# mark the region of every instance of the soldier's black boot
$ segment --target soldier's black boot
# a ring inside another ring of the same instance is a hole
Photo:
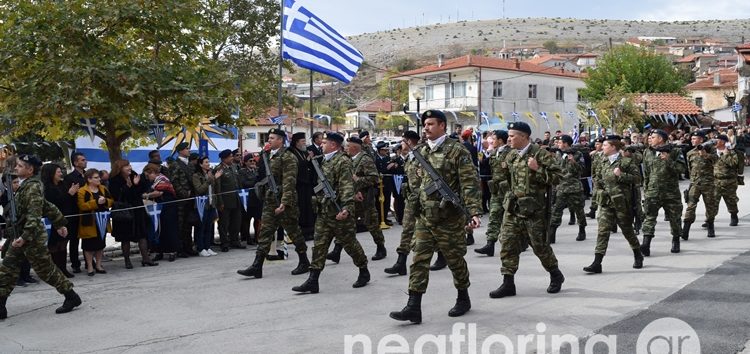
[[[674,237],[673,235],[672,242],[672,247],[670,251],[672,253],[679,253],[680,251],[680,237]]]
[[[529,246],[529,241],[528,237],[521,237],[520,241],[519,242],[519,248],[521,252],[526,252]]]
[[[341,252],[343,250],[343,246],[339,244],[334,244],[334,249],[330,252],[327,254],[326,259],[330,260],[338,264],[340,260]]]
[[[8,318],[7,317],[7,311],[6,307],[7,297],[0,297],[0,320]]]
[[[494,249],[496,241],[487,241],[486,245],[478,249],[473,250],[479,254],[484,254],[488,256],[494,256]]]
[[[309,272],[309,277],[302,285],[293,287],[292,290],[296,292],[300,292],[304,293],[306,292],[315,293],[319,293],[319,285],[318,281],[321,270],[311,269]]]
[[[256,254],[255,260],[251,266],[243,270],[238,270],[237,273],[244,276],[249,277],[262,278],[262,270],[265,257],[261,255]]]
[[[82,301],[78,294],[72,289],[64,293],[65,298],[64,303],[58,308],[54,311],[58,314],[67,313],[72,311],[76,307],[81,305]]]
[[[355,288],[360,288],[366,286],[369,281],[370,281],[370,274],[368,268],[365,266],[361,268],[359,268],[359,274],[357,280],[353,283],[352,287]]]
[[[384,245],[385,244],[378,244],[377,247],[376,252],[371,259],[373,260],[373,261],[382,259],[386,257],[387,253],[387,251]]]
[[[633,268],[637,269],[641,269],[643,266],[644,255],[642,254],[640,248],[635,248],[637,249],[633,249],[634,259]]]
[[[730,222],[729,226],[738,226],[738,217],[737,213],[731,213],[730,218]]]
[[[560,292],[562,285],[565,280],[565,278],[559,268],[554,268],[550,273],[550,283],[546,291],[551,294]]]
[[[409,290],[409,298],[406,306],[400,311],[390,312],[389,316],[395,320],[404,321],[409,321],[413,323],[419,324],[422,320],[421,311],[421,305],[422,293]]]
[[[447,263],[442,253],[442,252],[437,251],[437,258],[435,262],[430,266],[430,270],[433,271],[441,270],[447,266]]]
[[[615,223],[613,223],[612,227],[610,231],[612,232],[610,233],[617,233],[618,229],[617,224]]]
[[[467,232],[466,235],[466,245],[469,246],[474,244],[475,242],[473,234],[473,232]]]
[[[640,247],[641,252],[643,256],[650,256],[650,248],[651,240],[652,240],[654,236],[652,235],[644,235],[643,237],[643,241]]]
[[[549,244],[554,244],[556,241],[556,231],[558,227],[559,226],[551,225],[550,226],[548,232],[547,239]]]
[[[298,275],[303,274],[309,272],[309,269],[310,263],[308,258],[306,252],[298,252],[299,260],[298,266],[293,270],[291,272],[292,275]]]
[[[407,269],[406,264],[407,254],[405,253],[398,253],[398,258],[396,262],[392,267],[384,269],[384,272],[388,274],[393,274],[406,275],[407,273]]]
[[[576,218],[575,213],[571,212],[570,214],[570,218],[568,224],[569,225],[575,225],[576,223]]]
[[[583,268],[584,271],[588,273],[602,273],[602,267],[601,265],[604,255],[602,254],[595,253],[595,258],[592,264],[588,266]]]
[[[579,225],[579,231],[577,236],[576,241],[584,241],[586,238],[586,230],[585,232],[586,225]]]
[[[712,222],[708,222],[707,233],[707,237],[710,238],[714,238],[716,237],[714,225],[714,224],[713,220]]]
[[[689,233],[692,222],[683,221],[682,231],[681,238],[686,241],[689,239]]]
[[[590,209],[590,210],[587,214],[586,212],[586,217],[593,219],[595,219],[595,217],[596,211],[594,209]]]
[[[491,299],[492,298],[501,298],[509,296],[516,296],[516,290],[514,282],[514,275],[503,275],[503,282],[500,287],[495,290],[491,291],[489,295]]]
[[[468,292],[468,289],[459,289],[457,299],[454,307],[449,310],[448,315],[451,317],[458,317],[463,315],[468,312],[471,308],[471,304]]]

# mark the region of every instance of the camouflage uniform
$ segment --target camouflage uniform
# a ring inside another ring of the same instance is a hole
[[[639,232],[641,225],[645,219],[645,215],[643,209],[642,197],[643,175],[642,167],[643,163],[643,152],[639,150],[634,150],[632,153],[631,159],[633,163],[637,167],[639,176],[638,183],[634,186],[635,190],[634,200],[635,206],[635,210],[637,214],[639,222],[636,226],[636,232]]]
[[[704,156],[698,149],[694,149],[687,153],[687,161],[691,184],[688,191],[687,206],[684,218],[684,223],[693,223],[696,217],[695,212],[699,200],[702,195],[706,209],[706,222],[712,223],[718,211],[718,205],[714,200],[715,196],[714,185],[714,164],[718,160],[718,156],[712,148],[708,147]]]
[[[16,284],[20,269],[20,265],[24,260],[28,260],[40,279],[52,286],[60,293],[64,294],[72,290],[73,284],[67,279],[59,268],[53,263],[46,246],[47,234],[42,221],[43,215],[51,220],[55,229],[65,226],[67,222],[62,214],[55,206],[44,199],[42,183],[38,177],[31,177],[24,181],[16,192],[17,220],[15,227],[21,234],[21,238],[25,240],[25,244],[21,248],[9,247],[0,266],[0,297],[4,298],[9,296]],[[10,226],[5,232],[10,232],[9,239],[15,238]]]
[[[644,156],[644,174],[645,196],[644,203],[645,219],[643,225],[643,233],[645,237],[653,237],[659,208],[664,208],[666,215],[669,219],[671,234],[673,239],[681,237],[681,226],[682,200],[679,188],[679,176],[683,173],[685,166],[681,149],[675,148],[669,152],[669,156],[665,161],[659,157],[659,153],[652,149],[645,151]]]
[[[545,191],[548,185],[556,185],[562,176],[562,172],[553,155],[531,142],[523,156],[517,151],[512,151],[509,155],[507,160],[509,167],[509,190],[504,201],[505,212],[501,235],[502,248],[500,253],[502,265],[501,271],[502,275],[514,275],[518,269],[520,250],[520,238],[527,237],[535,254],[540,260],[547,271],[552,271],[558,268],[558,263],[553,251],[546,239],[547,233],[545,210]],[[534,157],[539,165],[538,171],[532,171],[528,166],[529,157]]]
[[[315,227],[315,241],[313,251],[313,257],[310,269],[320,271],[324,269],[327,253],[331,243],[334,238],[341,243],[344,249],[352,258],[355,265],[359,268],[367,267],[368,260],[360,244],[356,238],[356,223],[354,215],[354,184],[352,178],[352,160],[345,153],[338,151],[327,161],[321,158],[321,168],[325,177],[336,192],[338,206],[348,211],[349,217],[344,220],[337,220],[336,216],[339,212],[332,201],[319,195],[317,199],[318,203],[318,214]]]
[[[273,240],[279,227],[283,227],[294,243],[298,253],[305,253],[307,248],[297,221],[299,213],[298,209],[296,187],[298,171],[298,161],[293,153],[282,147],[269,158],[270,174],[266,170],[266,177],[272,174],[277,186],[279,195],[275,194],[267,187],[264,197],[261,228],[258,239],[257,255],[263,257],[268,255]],[[275,214],[275,209],[279,207],[280,203],[285,206],[285,210],[280,214]]]
[[[736,151],[727,149],[721,152],[714,166],[713,174],[716,180],[715,197],[714,203],[717,210],[721,199],[723,198],[728,210],[732,214],[738,214],[738,209],[737,205],[738,199],[736,191],[738,187],[737,180],[737,173],[739,161],[736,156]]]
[[[492,179],[489,181],[488,186],[491,193],[489,212],[489,219],[486,236],[488,242],[496,242],[500,234],[501,227],[503,220],[503,215],[505,211],[503,207],[503,201],[508,188],[508,166],[506,162],[506,158],[512,149],[506,145],[490,156],[490,162],[492,174]]]
[[[450,203],[441,206],[441,198],[438,191],[427,196],[425,190],[432,181],[422,168],[417,171],[421,178],[419,192],[419,211],[415,227],[413,262],[410,268],[409,291],[422,294],[427,291],[430,261],[435,251],[442,252],[452,273],[454,285],[459,290],[467,289],[470,285],[468,268],[465,259],[466,249],[465,226],[468,220],[462,211]],[[481,215],[481,196],[478,177],[469,153],[460,143],[445,136],[443,143],[431,149],[427,144],[417,147],[419,151],[440,175],[452,190],[462,197],[465,206],[471,215]]]
[[[402,224],[403,226],[400,240],[400,244],[396,251],[399,253],[408,254],[412,248],[411,246],[416,222],[415,209],[418,205],[420,181],[417,171],[420,167],[411,154],[410,154],[404,166],[407,182],[401,186],[406,199]]]
[[[563,173],[560,183],[556,187],[556,193],[550,226],[557,227],[561,225],[561,220],[563,212],[565,208],[570,208],[576,217],[579,226],[583,226],[587,225],[583,210],[584,206],[583,189],[580,180],[583,159],[581,153],[577,152],[567,151],[561,153],[557,162]],[[568,160],[571,153],[573,156],[573,161]]]
[[[376,190],[378,185],[379,177],[374,161],[370,153],[363,151],[353,158],[353,175],[359,177],[354,183],[355,194],[360,191],[364,199],[362,202],[355,202],[355,212],[357,218],[362,218],[366,227],[371,234],[376,245],[383,245],[385,241],[379,222],[376,199]]]
[[[630,158],[619,156],[613,163],[606,157],[600,160],[600,165],[597,169],[596,177],[599,182],[600,191],[597,196],[597,203],[600,208],[597,218],[598,224],[598,233],[595,254],[605,255],[608,245],[613,223],[617,223],[632,250],[638,250],[640,245],[633,228],[633,205],[635,193],[634,188],[638,188],[641,178],[639,167]],[[616,168],[620,169],[622,174],[618,177],[614,174]]]
[[[592,172],[591,170],[592,186],[592,197],[591,201],[590,210],[595,212],[598,208],[596,198],[597,194],[600,190],[598,183],[594,176],[598,173],[598,169],[601,165],[601,161],[603,160],[604,156],[600,150],[594,153],[591,159],[591,166]]]
[[[170,173],[172,177],[171,181],[175,191],[177,199],[186,199],[194,196],[192,181],[192,176],[191,165],[178,158],[172,166]],[[192,227],[188,221],[188,215],[195,206],[194,200],[186,200],[178,203],[178,223],[179,235],[182,246],[181,251],[189,253],[193,253]]]

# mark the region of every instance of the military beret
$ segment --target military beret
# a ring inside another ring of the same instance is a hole
[[[508,140],[508,135],[507,131],[503,130],[495,130],[493,133],[497,139],[501,139],[503,142],[507,142]]]
[[[219,153],[219,158],[222,159],[232,156],[232,151],[229,149],[225,149]]]
[[[605,141],[604,137],[597,137],[595,140],[595,142],[603,143]]]
[[[368,131],[364,130],[365,131],[361,131],[358,135],[360,139],[364,139],[366,137],[370,135],[370,133]]]
[[[573,138],[568,135],[563,135],[559,137],[559,141],[560,140],[564,143],[569,144],[567,145],[572,145],[573,143]]]
[[[183,150],[189,148],[189,144],[186,142],[181,142],[176,146],[175,151],[179,151],[178,152]]]
[[[706,138],[706,132],[702,130],[698,130],[693,132],[692,132],[691,136],[696,136],[700,137],[704,139]]]
[[[531,128],[527,123],[523,122],[512,122],[508,124],[508,130],[514,130],[526,133],[527,135],[531,135]]]
[[[420,141],[420,137],[418,133],[414,131],[408,130],[409,131],[405,131],[402,136],[407,139],[410,140]]]
[[[239,153],[239,149],[234,149],[233,151],[232,149],[232,154],[235,155]]]
[[[324,134],[323,139],[324,139],[337,142],[338,144],[342,144],[344,140],[344,138],[342,135],[335,132],[328,132]]]
[[[38,167],[42,166],[42,162],[36,156],[28,154],[23,154],[25,155],[21,155],[19,159],[25,163]]]
[[[660,129],[656,129],[651,132],[651,134],[656,134],[661,136],[665,141],[668,140],[669,134],[665,131]]]
[[[286,138],[286,132],[285,132],[282,130],[277,128],[273,128],[268,131],[269,136],[270,134],[274,134],[283,137],[281,138]]]
[[[441,111],[437,110],[428,110],[424,112],[423,111],[421,118],[423,125],[426,120],[426,119],[433,118],[440,120],[444,122],[448,122],[447,121],[445,114]]]
[[[726,142],[729,142],[729,139],[727,135],[723,134],[722,134],[717,137],[720,140],[722,140]]]
[[[383,149],[387,149],[388,147],[388,143],[381,141],[376,146],[377,150]]]
[[[605,137],[605,141],[614,140],[618,140],[618,141],[622,139],[619,135],[608,135]]]
[[[362,145],[363,143],[363,142],[360,138],[356,137],[351,137],[347,139],[347,142],[352,143],[359,144],[357,145]]]
[[[292,135],[292,139],[291,140],[292,144],[294,144],[298,141],[306,138],[306,136],[304,132],[297,132]]]
[[[250,153],[246,154],[243,158],[243,162],[247,162],[248,160],[252,159],[254,154],[253,153]]]
[[[199,154],[195,153],[191,153],[189,156],[188,160],[190,161],[192,160],[196,160],[200,157]]]

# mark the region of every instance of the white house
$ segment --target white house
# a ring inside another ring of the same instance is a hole
[[[585,86],[580,73],[569,72],[559,67],[546,67],[516,60],[510,60],[470,55],[456,58],[399,74],[395,79],[409,81],[410,102],[409,107],[414,111],[418,106],[420,111],[435,109],[446,111],[449,118],[449,131],[456,131],[467,127],[482,125],[481,112],[485,112],[490,117],[501,117],[507,122],[513,121],[512,113],[517,112],[519,120],[528,121],[532,126],[534,137],[540,137],[545,130],[569,132],[578,122],[579,90]],[[541,118],[540,112],[545,112],[548,117],[547,123]],[[419,104],[416,97],[420,97]]]
[[[383,99],[378,99],[358,105],[358,106],[349,110],[345,114],[346,118],[346,122],[345,126],[349,129],[360,128],[368,130],[373,129],[376,122],[376,117],[378,113],[385,113],[390,114],[393,110],[392,104],[391,100]]]

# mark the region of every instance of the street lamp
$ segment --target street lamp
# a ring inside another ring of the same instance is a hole
[[[416,125],[416,129],[417,133],[421,135],[420,128],[419,129],[421,116],[420,111],[420,101],[424,98],[424,94],[421,88],[417,88],[412,94],[413,98],[416,100],[417,104],[416,108],[417,114]]]

